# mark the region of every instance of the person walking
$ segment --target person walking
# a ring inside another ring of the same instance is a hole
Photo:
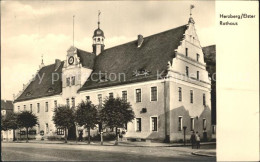
[[[197,131],[195,136],[196,138],[197,149],[201,148],[200,147],[200,135],[198,133],[198,131]]]
[[[194,148],[196,141],[195,133],[196,132],[192,131],[192,135],[191,136],[190,141],[192,145],[192,150]]]

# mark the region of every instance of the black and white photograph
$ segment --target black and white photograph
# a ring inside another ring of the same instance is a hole
[[[221,55],[216,49],[218,45],[216,39],[216,9],[215,1],[65,1],[1,1],[1,161],[162,161],[217,161],[217,117],[222,114],[217,114],[217,89],[216,56]]]

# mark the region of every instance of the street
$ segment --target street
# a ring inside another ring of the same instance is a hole
[[[181,161],[216,161],[216,157],[209,157],[192,155],[191,152],[196,151],[191,149],[190,147],[142,147],[120,146],[110,146],[88,145],[79,145],[57,144],[51,144],[29,143],[2,143],[2,161],[17,161],[15,160],[24,161],[87,161],[120,161],[124,160],[131,161],[140,161],[144,160],[148,161],[170,161],[174,160]],[[201,149],[205,149],[214,147],[216,146],[202,146]]]

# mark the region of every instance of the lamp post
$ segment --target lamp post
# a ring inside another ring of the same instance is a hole
[[[184,135],[184,145],[186,145],[186,128],[188,127],[184,126],[183,125]]]

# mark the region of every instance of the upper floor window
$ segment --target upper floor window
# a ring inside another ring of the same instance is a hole
[[[100,107],[102,104],[102,94],[98,94],[98,99]]]
[[[122,91],[122,99],[125,101],[127,101],[127,91]]]
[[[72,107],[75,107],[75,98],[72,98]]]
[[[24,111],[26,111],[26,105],[24,105]]]
[[[70,103],[69,98],[66,99],[67,105],[69,107],[70,107]]]
[[[178,89],[179,99],[179,101],[182,101],[182,88],[180,86]]]
[[[157,87],[151,87],[151,101],[157,101]]]
[[[136,102],[141,102],[141,89],[136,89]]]
[[[32,112],[32,104],[30,104],[30,112]]]
[[[186,66],[186,75],[189,76],[189,68],[190,67]]]
[[[45,112],[48,112],[48,102],[46,102],[45,105]]]
[[[188,48],[185,48],[185,54],[187,58],[188,55]]]
[[[190,103],[193,103],[193,90],[190,90]]]
[[[57,100],[54,100],[54,107],[57,108]]]
[[[113,97],[113,93],[109,93],[109,99],[112,99]]]
[[[183,126],[182,122],[182,118],[184,117],[180,116],[178,118],[178,130],[181,131],[182,131],[182,124]]]
[[[151,117],[152,123],[151,121],[152,125],[152,131],[157,131],[157,117]]]
[[[72,76],[71,79],[71,85],[75,85],[75,76]]]
[[[66,78],[66,85],[69,86],[70,86],[70,78]]]
[[[41,112],[40,111],[40,103],[37,103],[37,113]]]
[[[205,107],[206,103],[206,97],[204,93],[203,95],[203,104]]]
[[[199,59],[200,55],[198,53],[196,56],[196,60],[199,61]]]
[[[200,75],[198,70],[197,73],[197,80],[201,79],[200,78],[200,76],[198,75]]]

